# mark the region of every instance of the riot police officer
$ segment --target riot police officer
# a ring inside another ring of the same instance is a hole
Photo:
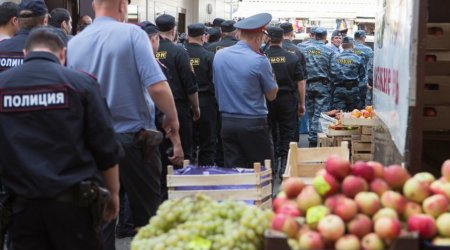
[[[198,165],[203,166],[214,165],[216,141],[217,111],[217,103],[216,103],[212,72],[213,72],[212,65],[213,65],[214,53],[204,48],[203,45],[206,39],[206,27],[202,23],[188,25],[188,31],[189,43],[185,46],[189,54],[191,64],[194,69],[197,83],[199,88],[198,91],[201,116],[196,127],[198,136],[199,153],[198,154]]]
[[[281,26],[279,27],[283,29],[283,35],[282,48],[291,53],[295,54],[299,57],[302,68],[303,74],[306,80],[307,75],[306,66],[306,60],[304,55],[297,46],[292,43],[292,39],[293,40],[295,36],[294,37],[293,25],[290,23],[283,23],[279,25]]]
[[[362,58],[364,66],[366,70],[366,78],[362,79],[359,85],[360,93],[360,104],[359,106],[361,109],[365,107],[365,102],[367,90],[369,65],[373,56],[373,50],[369,47],[365,45],[366,34],[364,30],[359,30],[354,33],[355,45],[353,50],[355,54],[356,54]],[[371,64],[370,67],[372,67]]]
[[[0,74],[0,85],[3,100],[0,110],[1,135],[0,148],[2,155],[0,159],[1,180],[6,188],[15,197],[11,200],[12,212],[8,235],[11,249],[100,249],[100,238],[98,234],[102,221],[102,202],[107,202],[104,218],[108,222],[115,218],[118,212],[118,194],[119,190],[118,163],[122,152],[116,141],[109,111],[100,93],[96,80],[90,76],[64,67],[66,49],[63,40],[49,28],[38,28],[30,33],[25,45],[25,57],[23,65],[5,71]],[[105,200],[107,192],[100,188],[95,179],[99,171],[111,195],[111,200]],[[98,214],[91,213],[98,210]]]
[[[276,99],[272,102],[268,102],[269,118],[272,128],[272,134],[274,138],[278,138],[278,140],[274,140],[275,155],[275,159],[280,158],[279,162],[280,166],[278,174],[281,179],[287,162],[287,156],[289,148],[289,143],[294,141],[298,142],[299,138],[298,127],[298,115],[302,115],[305,111],[304,103],[305,95],[305,84],[303,70],[299,57],[294,54],[289,52],[281,47],[283,40],[283,29],[276,27],[269,27],[268,33],[271,40],[270,47],[266,52],[272,66],[279,89]]]
[[[25,42],[31,30],[35,27],[42,25],[46,25],[48,22],[48,10],[46,5],[43,0],[23,0],[18,7],[18,21],[20,29],[15,36],[0,43],[0,72],[12,67],[20,65],[23,63],[23,51],[25,44]]]
[[[221,32],[222,36],[221,40],[216,42],[209,45],[208,49],[213,52],[215,53],[219,50],[233,45],[237,43],[238,41],[236,38],[236,29],[234,26],[235,22],[231,20],[227,20],[227,21],[222,22],[220,26],[221,28]]]
[[[342,37],[339,31],[340,30],[334,30],[332,33],[331,37],[331,41],[326,45],[333,49],[333,51],[337,54],[341,52],[341,49]]]
[[[155,57],[162,62],[167,67],[171,77],[169,84],[173,94],[178,115],[178,119],[180,124],[180,135],[182,147],[184,152],[185,158],[191,160],[192,156],[192,131],[193,121],[200,119],[200,111],[198,99],[198,88],[190,62],[189,56],[186,50],[173,44],[173,40],[176,34],[175,17],[165,14],[156,18],[155,22],[160,32],[161,39],[159,49]],[[161,148],[163,166],[170,164],[164,155],[169,148]],[[191,109],[193,113],[191,116]]]
[[[320,114],[330,110],[331,102],[330,69],[331,60],[335,54],[332,49],[325,45],[325,41],[327,36],[327,30],[319,26],[315,31],[315,40],[311,41],[305,49],[306,62],[308,74],[308,77],[306,87],[306,100],[307,110],[309,114],[309,141],[310,147],[315,147],[317,144],[317,133],[321,131],[319,122]]]
[[[347,36],[343,38],[342,47],[344,51],[333,58],[331,65],[331,74],[334,85],[333,103],[332,106],[334,109],[346,111],[351,111],[356,108],[358,108],[360,99],[358,86],[360,81],[365,78],[365,68],[360,57],[353,53],[353,39]]]
[[[315,40],[316,35],[316,31],[317,27],[312,27],[310,30],[310,35],[309,39],[298,44],[297,45],[297,46],[300,50],[302,52],[305,54],[305,49],[311,42]]]

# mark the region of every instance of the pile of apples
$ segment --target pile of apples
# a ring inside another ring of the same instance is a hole
[[[346,250],[359,249],[371,250],[386,249],[400,234],[417,231],[422,240],[431,240],[434,245],[450,245],[450,215],[449,211],[450,191],[450,159],[444,162],[441,169],[442,177],[437,180],[432,174],[424,172],[411,176],[406,169],[398,165],[393,165],[386,167],[377,162],[365,162],[359,161],[352,165],[348,161],[333,155],[328,158],[325,164],[325,169],[319,170],[311,185],[305,185],[300,178],[292,177],[284,181],[282,185],[282,190],[273,201],[273,208],[275,215],[272,220],[272,229],[286,233],[288,242],[292,249],[342,249]]]
[[[373,118],[374,113],[373,111],[373,107],[371,106],[366,106],[365,109],[360,110],[356,109],[355,109],[352,111],[350,116],[353,118],[360,118],[369,119]]]

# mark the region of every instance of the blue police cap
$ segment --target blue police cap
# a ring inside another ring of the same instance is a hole
[[[282,38],[283,38],[284,30],[281,28],[272,26],[267,29],[267,33],[268,32],[270,38],[274,39],[279,38],[277,39]]]
[[[217,28],[209,28],[207,31],[210,36],[209,38],[209,42],[211,42],[219,40],[220,36],[220,34],[221,34],[219,29]]]
[[[18,16],[26,18],[27,17],[35,17],[42,16],[48,13],[48,10],[46,5],[44,1],[42,0],[22,0],[22,1],[18,6]]]
[[[280,28],[283,29],[283,30],[285,34],[293,31],[293,27],[292,23],[286,22],[288,23],[284,23],[280,24]]]
[[[354,35],[355,39],[362,38],[366,38],[366,32],[363,30],[357,30]]]
[[[315,31],[316,37],[323,38],[327,36],[327,30],[325,28],[321,27],[317,27]]]
[[[203,35],[207,33],[206,31],[206,27],[205,25],[200,23],[195,23],[197,24],[192,24],[188,26],[188,35],[191,37],[197,37]]]
[[[342,39],[342,44],[354,44],[354,39],[351,37],[347,36]]]
[[[227,32],[227,33],[235,31],[237,29],[234,26],[234,25],[236,22],[232,20],[225,20],[227,21],[223,21],[220,25],[221,31],[223,32]]]
[[[310,31],[311,34],[316,34],[316,31],[317,27],[312,27]]]
[[[224,19],[220,18],[215,18],[213,21],[213,26],[216,27],[220,27],[221,23],[225,21]]]
[[[154,24],[148,21],[146,21],[136,24],[141,27],[148,35],[159,33],[159,31],[158,27]]]
[[[332,36],[332,38],[337,36],[341,36],[341,34],[339,30],[334,30],[332,33],[331,38]]]
[[[172,30],[175,26],[176,25],[175,18],[172,16],[167,14],[163,14],[155,19],[155,22],[157,26],[160,31],[164,32]]]
[[[264,30],[266,25],[269,24],[272,19],[272,15],[268,13],[261,13],[249,17],[242,20],[234,24],[234,27],[244,32],[254,32],[254,33],[263,31]]]

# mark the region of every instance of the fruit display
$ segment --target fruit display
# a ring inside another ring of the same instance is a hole
[[[450,159],[442,165],[442,177],[436,179],[432,174],[424,172],[411,176],[406,169],[398,165],[393,165],[386,167],[377,162],[365,162],[359,161],[351,165],[349,161],[343,160],[336,156],[330,156],[325,163],[325,169],[318,173],[310,185],[304,185],[299,177],[291,177],[282,184],[282,190],[274,200],[273,206],[275,214],[272,224],[272,229],[285,233],[288,238],[288,243],[291,249],[369,249],[388,249],[397,238],[411,232],[416,232],[419,238],[437,246],[450,245]]]
[[[253,206],[249,206],[242,202],[230,201],[217,202],[203,195],[197,195],[177,200],[170,200],[166,201],[159,207],[156,215],[151,218],[149,224],[141,228],[131,243],[131,250],[160,250],[169,249],[173,250],[182,249],[258,249],[262,247],[263,236],[265,229],[269,227],[273,216],[272,210],[262,210]],[[296,225],[291,216],[283,216],[283,214],[278,214],[274,219],[273,227],[279,230],[287,230]]]
[[[366,106],[365,109],[360,110],[356,109],[353,110],[350,115],[352,119],[353,118],[369,119],[373,118],[374,114],[373,107],[371,106]]]

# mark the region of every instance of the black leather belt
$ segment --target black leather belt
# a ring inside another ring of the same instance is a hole
[[[309,79],[305,82],[310,83],[320,82],[324,84],[328,84],[329,80],[327,78],[323,77],[317,77]]]

